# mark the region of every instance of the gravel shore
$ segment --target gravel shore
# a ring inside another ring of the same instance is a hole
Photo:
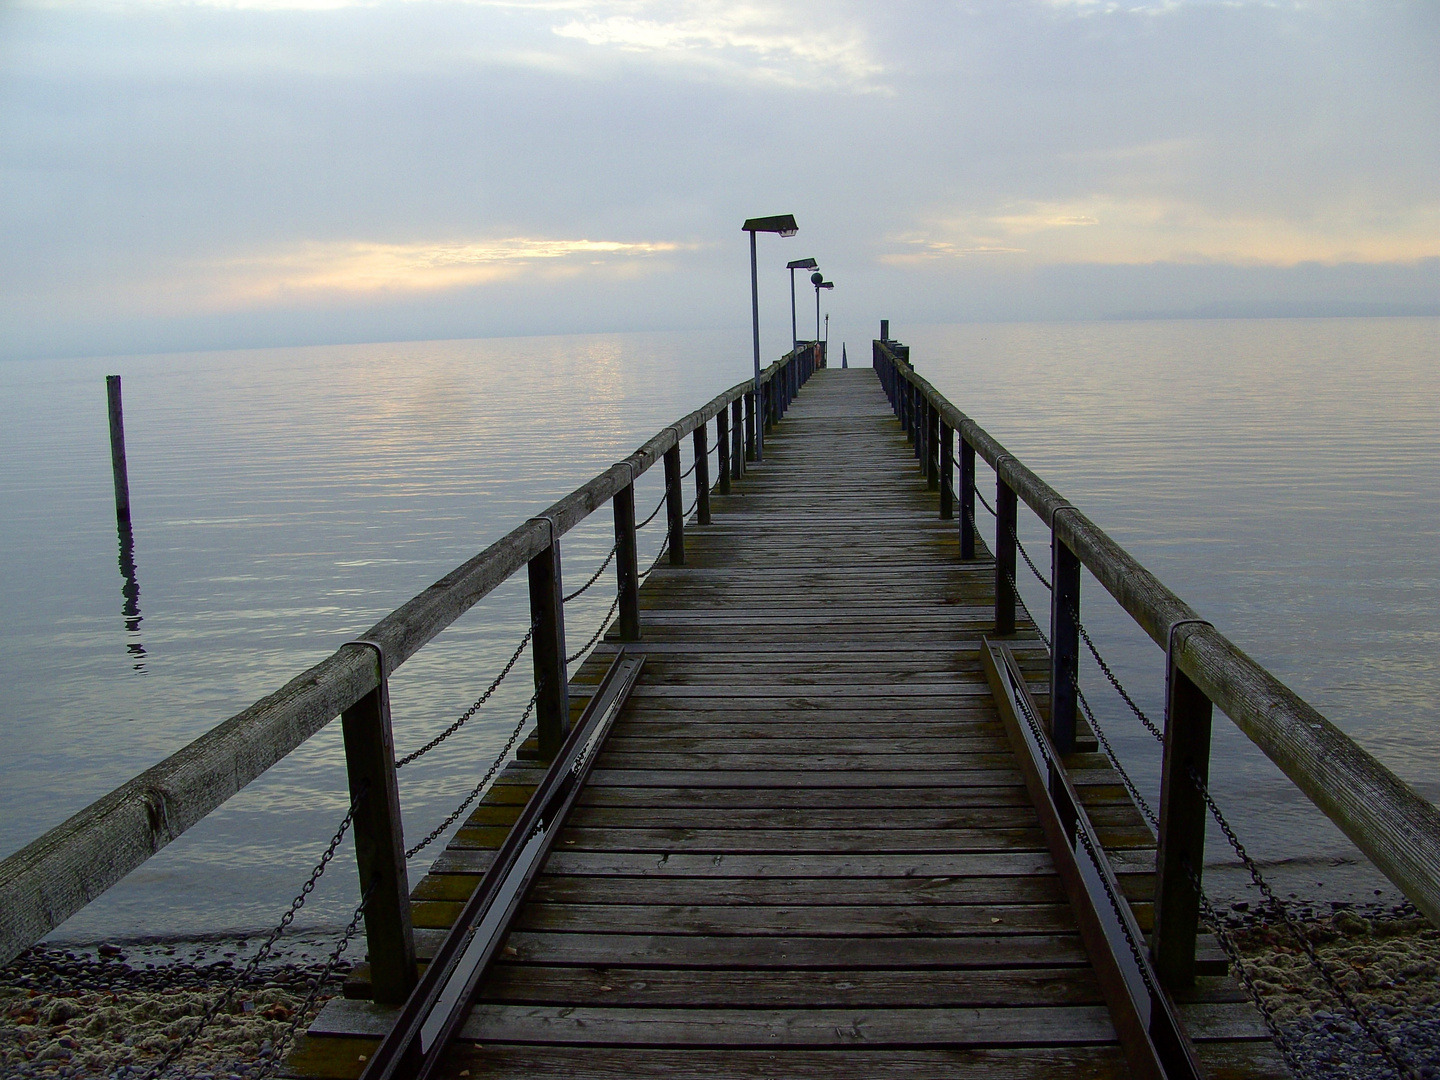
[[[1412,907],[1367,908],[1338,905],[1329,912],[1301,911],[1301,925],[1323,963],[1406,1069],[1425,1080],[1440,1080],[1440,933]],[[1305,1080],[1391,1080],[1397,1073],[1320,974],[1292,933],[1238,906],[1229,915],[1230,932],[1239,947],[1254,986],[1278,1024],[1287,1047]]]
[[[255,949],[254,942],[227,940],[61,948],[41,945],[30,950],[0,972],[0,1074],[11,1077],[140,1079],[195,1026],[196,1020],[234,984],[235,971]],[[257,1080],[274,1070],[277,1045],[283,1055],[300,1010],[325,965],[304,940],[290,944],[275,964],[266,964],[248,984],[239,987],[198,1037],[165,1070],[164,1076],[216,1080]],[[326,979],[307,1015],[299,1018],[301,1032],[322,1003],[340,992],[346,964]]]
[[[0,1071],[7,1077],[140,1079],[194,1024],[195,1020],[232,985],[234,972],[256,945],[233,938],[199,942],[160,942],[63,948],[49,945],[33,948],[0,973]],[[1440,933],[1410,907],[1365,909],[1344,905],[1335,910],[1302,909],[1302,926],[1328,968],[1415,1077],[1440,1080]],[[1396,1074],[1321,977],[1291,934],[1238,904],[1226,914],[1230,932],[1304,1080],[1390,1080]],[[285,1049],[299,1010],[324,966],[324,941],[294,940],[228,1003],[165,1075],[203,1080],[259,1080],[274,1070],[276,1046]],[[321,1004],[340,992],[347,965],[342,965],[321,987],[313,1007],[299,1021],[301,1031]]]

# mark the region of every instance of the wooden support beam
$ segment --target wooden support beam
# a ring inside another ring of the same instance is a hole
[[[109,374],[106,378],[108,412],[117,521],[123,526],[128,525],[131,519],[127,464],[123,417],[121,376]]]
[[[960,440],[960,460],[958,493],[960,506],[959,523],[960,555],[963,560],[973,560],[975,556],[976,523],[975,518],[975,449],[963,436]]]
[[[1155,927],[1152,951],[1156,968],[1164,984],[1173,989],[1188,987],[1194,982],[1196,941],[1200,901],[1190,871],[1198,878],[1202,875],[1207,808],[1191,772],[1208,784],[1212,712],[1212,703],[1174,662],[1173,652],[1167,666],[1169,672],[1161,785],[1160,828],[1156,871]]]
[[[940,472],[939,479],[940,501],[940,519],[945,520],[953,520],[955,496],[954,483],[955,479],[954,438],[953,429],[942,420],[939,427],[939,450]]]
[[[1068,754],[1074,751],[1076,737],[1079,643],[1080,561],[1062,541],[1052,536],[1051,645],[1051,695],[1049,729],[1051,739],[1059,753]]]
[[[731,405],[731,437],[732,441],[731,460],[732,480],[741,479],[745,463],[748,459],[745,444],[745,424],[743,418],[742,399],[736,399]]]
[[[667,450],[664,456],[664,470],[666,489],[666,503],[669,543],[669,562],[673,565],[683,565],[685,561],[683,487],[679,443]]]
[[[1015,633],[1016,621],[1016,594],[1011,582],[1015,579],[1016,557],[1017,498],[1014,489],[997,476],[997,500],[995,600],[995,623],[997,635],[1011,635]]]
[[[401,814],[396,774],[388,688],[381,648],[369,642],[355,642],[373,649],[379,671],[379,685],[341,714],[350,795],[355,807],[352,824],[362,897],[368,892],[364,915],[374,1000],[386,1004],[403,1004],[416,984],[417,972]]]
[[[528,562],[529,589],[532,624],[534,628],[533,643],[534,677],[537,696],[536,708],[539,756],[543,760],[552,760],[568,734],[569,722],[568,686],[561,565],[558,538],[552,538],[551,542]]]
[[[618,611],[618,624],[621,641],[637,641],[642,639],[638,603],[639,585],[634,490],[633,483],[619,490],[612,500],[615,527],[617,588],[619,600]]]
[[[755,434],[756,406],[755,395],[753,391],[746,391],[744,396],[745,416],[745,450],[744,461],[748,463],[756,460],[756,445]]]
[[[939,486],[939,415],[937,410],[927,402],[925,408],[926,425],[925,440],[925,473],[928,490],[937,490]]]
[[[728,411],[723,407],[716,415],[717,432],[716,437],[718,456],[718,485],[720,494],[725,495],[730,494],[732,487],[731,462],[731,433]]]
[[[697,525],[707,525],[711,523],[709,465],[709,451],[707,443],[707,426],[702,424],[692,433],[695,467],[694,473],[697,504]]]

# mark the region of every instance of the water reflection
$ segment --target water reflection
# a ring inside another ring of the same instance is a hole
[[[123,578],[122,593],[124,600],[122,611],[127,638],[126,647],[133,661],[132,665],[135,672],[144,673],[146,669],[146,651],[139,637],[140,624],[143,620],[139,608],[140,591],[134,554],[134,539],[132,527],[127,518],[121,518],[117,524],[119,546],[118,565]]]

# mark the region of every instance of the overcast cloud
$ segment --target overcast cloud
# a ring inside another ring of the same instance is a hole
[[[929,321],[1205,314],[1440,313],[1440,4],[1334,3],[720,3],[269,0],[0,2],[0,355],[33,356],[314,342],[748,325],[748,257],[740,224],[749,215],[795,212],[799,238],[761,238],[767,352],[788,339],[784,261],[813,254],[838,285],[831,306],[862,340],[873,317]]]

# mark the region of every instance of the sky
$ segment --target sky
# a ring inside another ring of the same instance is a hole
[[[787,260],[813,255],[837,286],[826,302],[851,340],[869,340],[875,323],[1219,316],[1440,314],[1440,3],[1167,2],[744,2],[609,0],[0,0],[0,357],[45,357],[339,342],[702,328],[749,329],[747,217],[793,212],[800,235],[758,240],[766,355],[789,346]]]

